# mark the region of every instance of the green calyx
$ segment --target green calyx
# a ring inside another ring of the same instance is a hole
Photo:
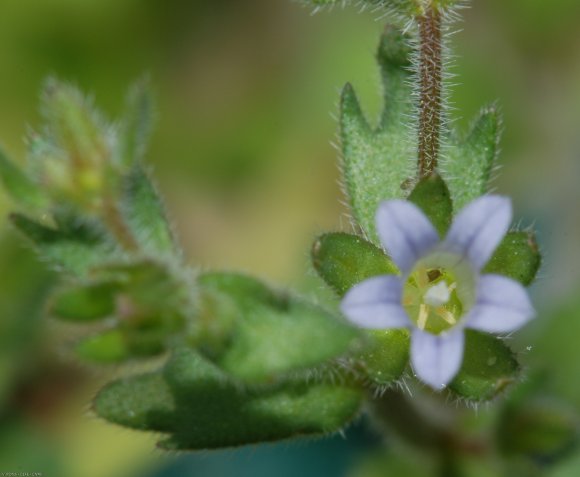
[[[422,259],[407,278],[403,291],[402,304],[418,328],[439,334],[457,325],[473,305],[475,298],[475,274],[468,265],[458,267],[456,258],[436,253]],[[397,268],[383,251],[361,237],[342,233],[324,234],[316,240],[312,250],[312,262],[320,277],[341,297],[356,284],[376,275],[398,274]],[[465,358],[461,370],[449,387],[453,393],[468,400],[480,401],[491,400],[518,378],[520,367],[513,353],[499,338],[468,330],[466,334]],[[359,365],[371,383],[384,385],[399,379],[404,373],[409,357],[409,336],[407,330],[379,330],[366,333],[368,337],[363,351],[358,354]],[[502,274],[528,285],[533,281],[540,263],[539,252],[532,235],[525,232],[509,232],[485,268],[484,273]],[[407,198],[420,208],[432,222],[443,239],[453,219],[453,208],[452,194],[440,175],[433,173],[419,181]]]

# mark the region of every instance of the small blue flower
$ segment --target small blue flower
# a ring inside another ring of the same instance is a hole
[[[401,200],[385,201],[379,207],[376,217],[377,229],[381,242],[401,271],[401,276],[389,275],[372,277],[351,288],[342,300],[341,309],[347,318],[360,327],[373,329],[406,328],[411,329],[411,363],[418,378],[436,390],[447,385],[459,371],[463,358],[465,328],[494,333],[506,333],[516,330],[533,318],[535,312],[525,288],[516,281],[500,275],[481,274],[481,270],[488,261],[508,230],[512,217],[511,201],[505,197],[489,195],[480,198],[467,205],[456,217],[445,239],[441,241],[436,230],[420,209],[410,202]]]

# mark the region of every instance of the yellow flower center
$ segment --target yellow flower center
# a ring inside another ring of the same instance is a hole
[[[435,253],[419,261],[409,275],[404,285],[402,303],[411,320],[420,329],[435,334],[439,334],[450,329],[460,322],[463,317],[475,301],[475,275],[469,264],[465,263],[460,257],[450,254]]]

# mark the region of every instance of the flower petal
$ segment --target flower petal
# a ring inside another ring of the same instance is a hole
[[[410,202],[402,200],[392,200],[380,203],[376,216],[377,230],[382,243],[403,274],[407,273],[413,267],[414,263],[439,242],[439,235],[429,220],[419,208]]]
[[[510,198],[494,195],[488,195],[475,200],[462,209],[457,215],[452,224],[444,243],[443,248],[468,258],[475,268],[479,270],[486,264],[508,230],[512,219],[512,210]]]
[[[457,329],[449,332],[436,335],[416,329],[414,329],[412,334],[411,343],[411,357],[413,368],[418,378],[434,389],[439,390],[450,382],[460,369],[463,357],[464,345],[464,334],[463,329]]]
[[[514,331],[522,326],[534,317],[535,311],[525,288],[519,283],[509,278],[499,275],[488,274],[481,277],[478,286],[476,303],[466,318],[466,327],[493,333],[502,333]]]
[[[370,278],[356,285],[349,290],[341,302],[341,309],[348,320],[360,327],[373,329],[392,328],[404,328],[410,325],[409,318],[401,304],[402,294],[402,283],[399,277],[390,275],[383,275]]]

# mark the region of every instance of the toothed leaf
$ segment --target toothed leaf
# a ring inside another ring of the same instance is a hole
[[[295,381],[288,381],[282,384],[254,389],[242,389],[229,381],[227,375],[217,367],[189,349],[181,349],[176,352],[163,371],[118,381],[108,385],[97,396],[94,402],[94,409],[100,417],[123,426],[168,434],[168,438],[158,444],[163,448],[177,450],[197,450],[237,446],[310,435],[321,435],[337,431],[351,420],[359,409],[361,398],[359,391],[338,385]]]
[[[314,267],[323,280],[340,296],[344,295],[352,286],[372,276],[398,273],[398,269],[386,254],[378,247],[358,236],[344,233],[328,233],[319,237],[313,245],[311,256]]]
[[[443,180],[437,173],[433,173],[419,181],[407,199],[412,202],[420,208],[430,220],[437,230],[441,238],[445,237],[448,229],[451,224],[453,213],[453,206],[449,190],[446,184]]]
[[[489,108],[481,113],[466,136],[455,135],[451,138],[450,145],[446,155],[441,158],[441,170],[451,193],[455,209],[459,210],[473,200],[487,192],[491,175],[498,153],[498,146],[501,133],[499,112],[494,108]]]
[[[461,369],[449,386],[451,390],[460,396],[475,401],[485,401],[493,399],[517,379],[520,367],[514,353],[505,345],[503,341],[491,335],[470,330],[466,330],[465,352]]]
[[[518,232],[511,232],[507,234],[484,269],[484,273],[490,273],[501,274],[518,281],[526,286],[530,285],[534,280],[541,264],[541,256],[534,236],[531,232],[520,231]]]
[[[411,95],[409,64],[410,48],[406,37],[394,30],[388,30],[382,38],[378,56],[384,84],[384,108],[378,128],[371,127],[364,116],[353,88],[349,84],[345,87],[342,94],[340,118],[340,135],[342,144],[344,180],[354,218],[371,239],[376,241],[375,212],[380,202],[387,199],[402,198],[406,195],[404,185],[413,175],[413,158],[416,147],[406,126],[413,111]]]
[[[290,372],[310,368],[345,353],[358,336],[358,332],[339,317],[318,306],[296,297],[270,289],[259,281],[247,276],[223,273],[209,273],[200,277],[199,284],[203,293],[209,293],[218,299],[212,301],[216,306],[211,309],[215,315],[212,320],[220,320],[227,328],[227,344],[207,353],[222,368],[238,378],[249,381],[267,381]],[[211,317],[205,317],[206,321],[212,321]]]

